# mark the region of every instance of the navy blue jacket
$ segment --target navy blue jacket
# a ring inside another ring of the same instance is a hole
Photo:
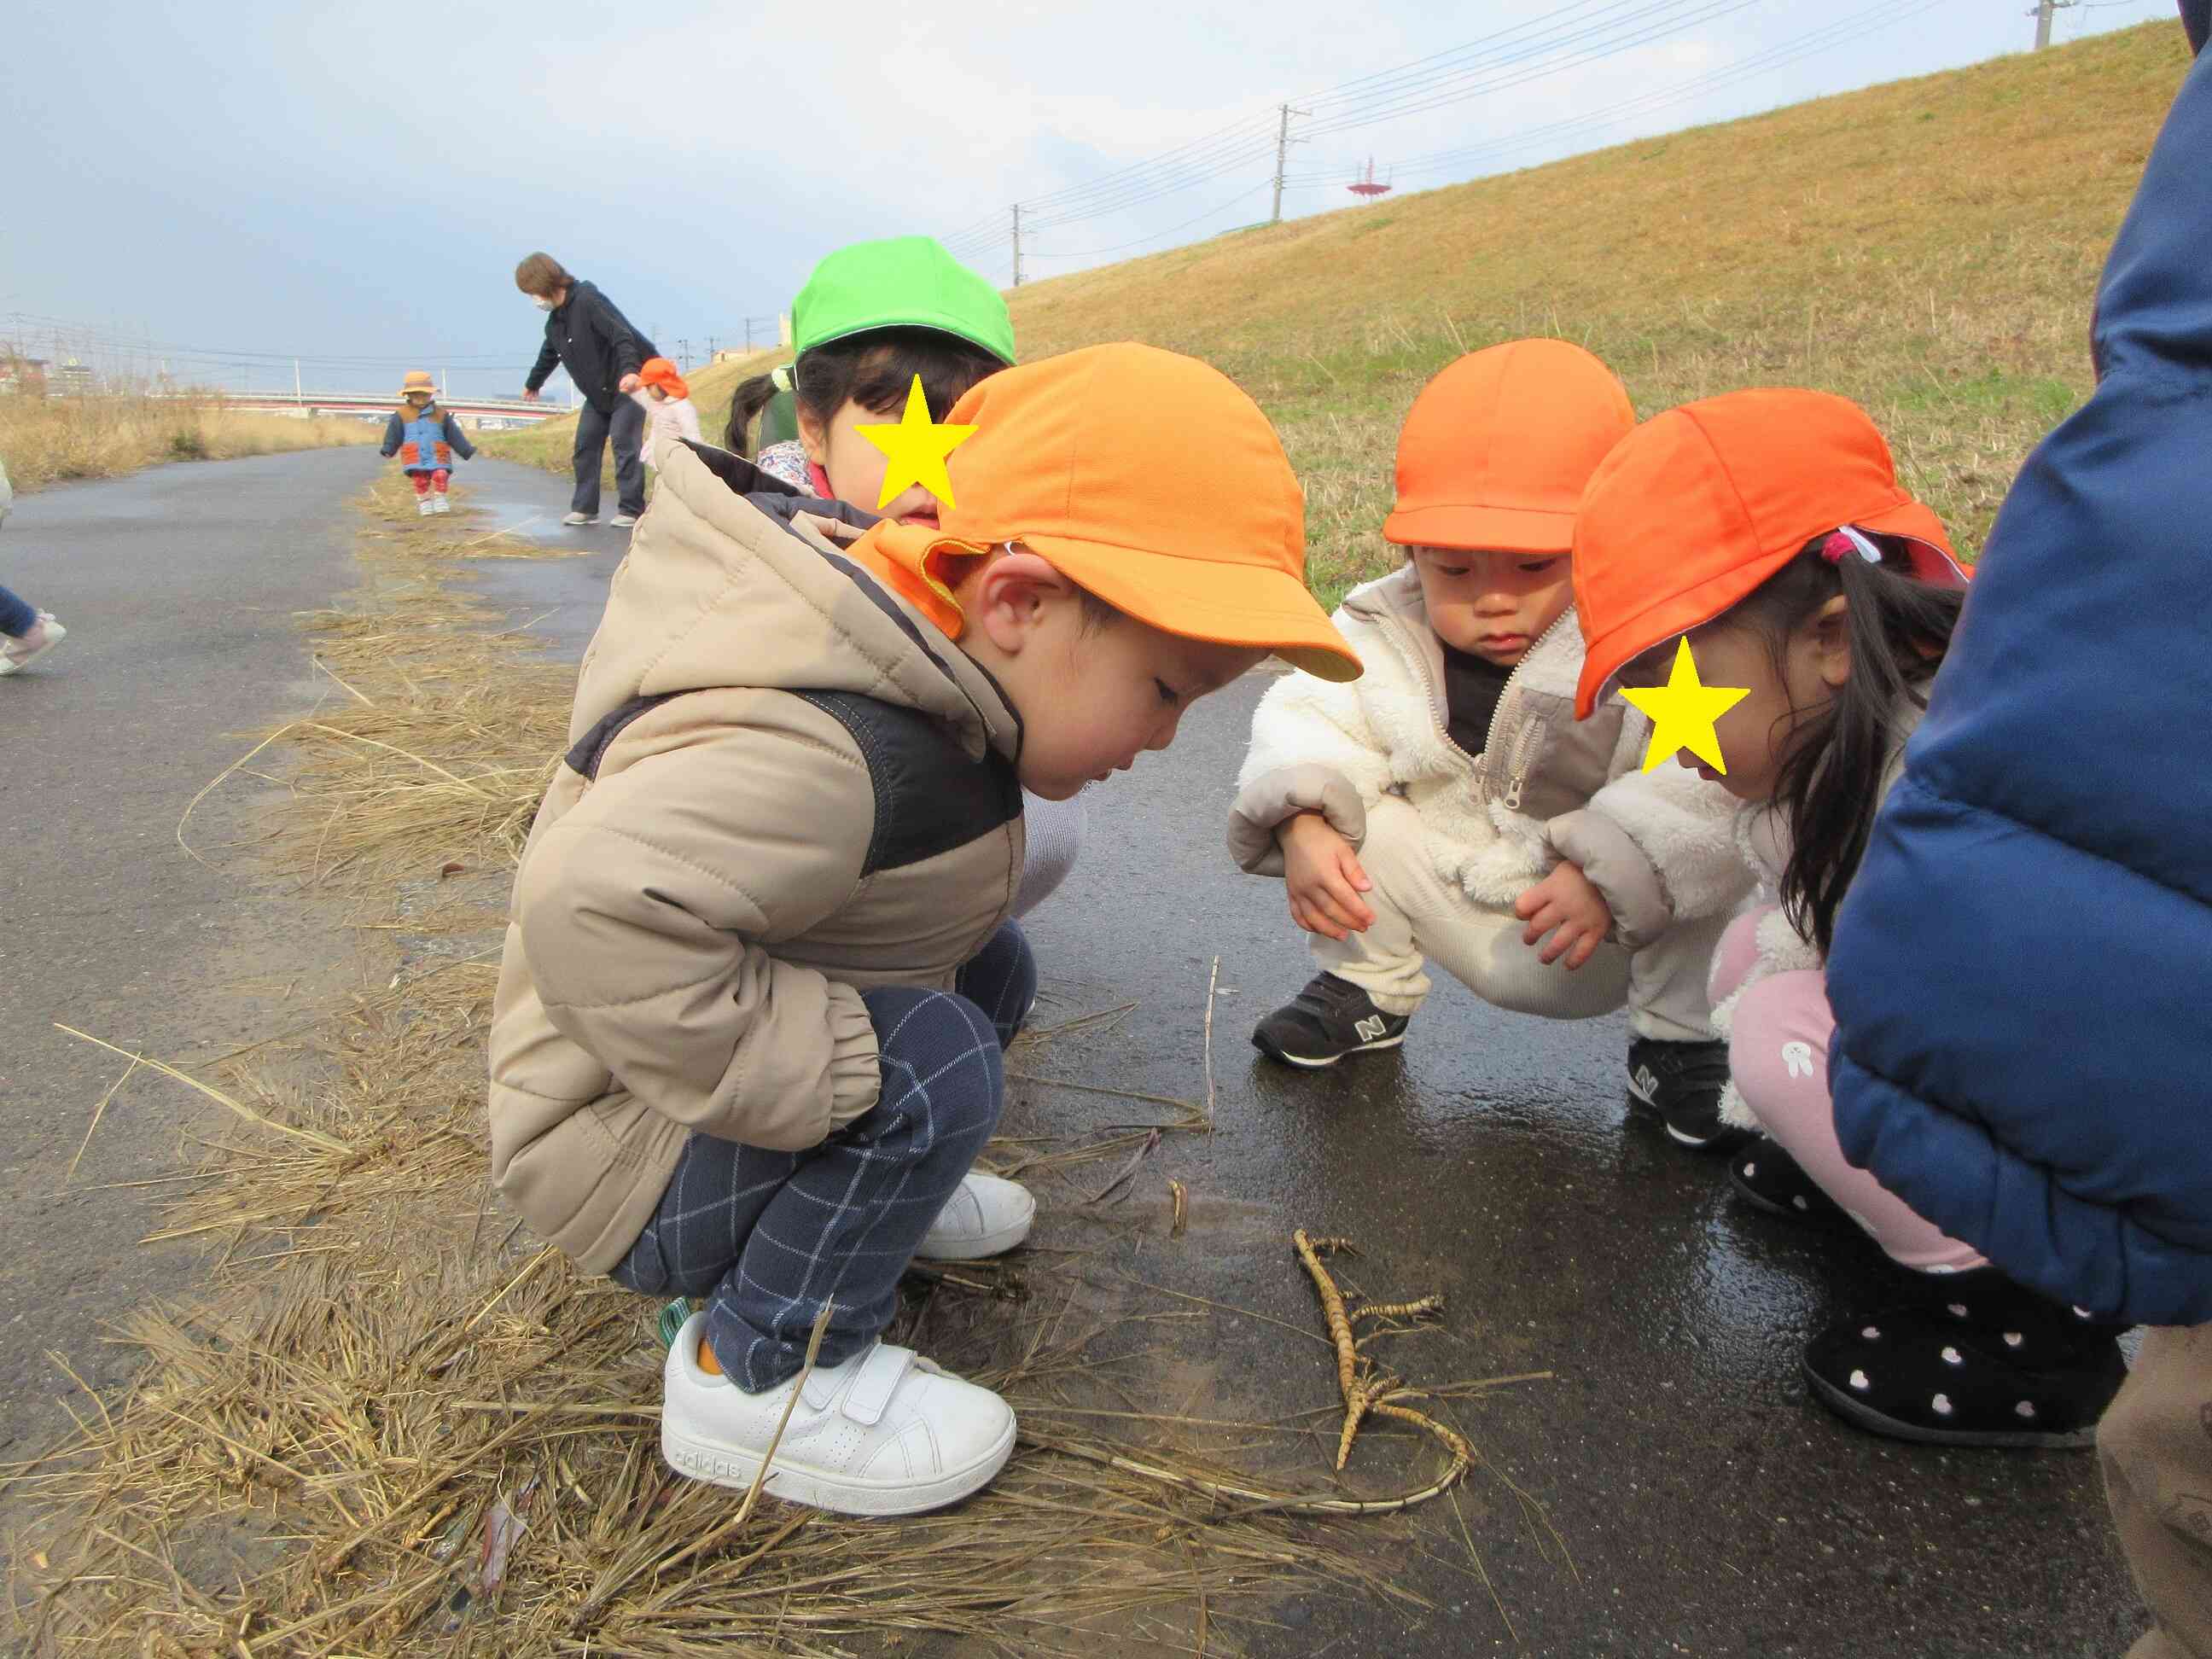
[[[2033,453],[2000,512],[1930,704],[1838,918],[1827,976],[1838,1025],[1830,1060],[1837,1127],[1845,1154],[1919,1212],[2021,1282],[2103,1316],[2166,1325],[2212,1322],[2212,55],[2199,58],[2169,116],[2104,274],[2094,328],[2099,390]]]

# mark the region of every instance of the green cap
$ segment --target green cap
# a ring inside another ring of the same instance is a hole
[[[983,277],[959,264],[933,237],[908,236],[856,244],[835,252],[818,263],[793,304],[794,346],[798,353],[853,335],[891,327],[924,328],[949,333],[990,353],[1011,366],[1016,362],[1012,326],[1004,298]]]

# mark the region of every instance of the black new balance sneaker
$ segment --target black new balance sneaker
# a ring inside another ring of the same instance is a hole
[[[1632,1101],[1660,1115],[1668,1133],[1678,1144],[1698,1150],[1723,1150],[1741,1143],[1747,1132],[1723,1124],[1718,1104],[1729,1077],[1727,1042],[1719,1040],[1690,1042],[1633,1037],[1630,1047],[1628,1091]]]
[[[1312,979],[1292,1001],[1267,1016],[1253,1032],[1253,1044],[1273,1060],[1299,1067],[1313,1069],[1330,1067],[1346,1054],[1393,1048],[1402,1043],[1410,1017],[1389,1015],[1377,1008],[1361,988],[1324,973]]]

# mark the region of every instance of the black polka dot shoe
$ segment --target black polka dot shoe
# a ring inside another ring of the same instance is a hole
[[[2094,1444],[2096,1425],[2126,1376],[2118,1338],[2123,1328],[2055,1304],[1986,1269],[1929,1280],[1939,1299],[1932,1307],[1907,1306],[1832,1327],[1809,1344],[1802,1365],[1814,1396],[1858,1427],[1891,1438],[1947,1446],[2083,1449]]]
[[[1729,1166],[1730,1182],[1739,1197],[1759,1212],[1811,1225],[1840,1231],[1856,1230],[1849,1214],[1809,1177],[1793,1157],[1772,1138],[1761,1134],[1732,1156]]]

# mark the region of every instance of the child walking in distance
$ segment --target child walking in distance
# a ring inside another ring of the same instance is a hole
[[[4,586],[0,586],[0,677],[13,676],[65,637],[67,631],[50,613],[38,610]],[[3,465],[0,465],[0,525],[3,525],[12,506],[13,493]]]
[[[688,385],[670,360],[656,356],[647,361],[639,372],[640,389],[632,395],[646,410],[647,426],[641,454],[647,467],[656,466],[656,447],[665,441],[702,442],[701,427],[696,409],[690,399]]]
[[[734,1487],[751,1482],[785,1411],[791,1413],[766,1484],[773,1494],[849,1513],[902,1514],[951,1502],[988,1483],[1012,1451],[1015,1419],[1000,1399],[880,1340],[911,1256],[986,1256],[1025,1237],[1035,1204],[1016,1183],[969,1173],[1003,1104],[1002,1053],[1030,1008],[1037,970],[1011,911],[1023,862],[1021,788],[1058,800],[1170,744],[1187,708],[1274,652],[1316,673],[1350,678],[1358,662],[1304,586],[1303,498],[1277,439],[1256,406],[1221,374],[1190,359],[1139,345],[1081,350],[985,380],[951,411],[976,431],[950,455],[951,495],[937,525],[880,520],[858,532],[827,504],[778,492],[740,495],[690,445],[663,447],[660,493],[617,580],[580,677],[568,756],[539,813],[519,872],[490,1044],[493,1176],[528,1222],[583,1266],[644,1293],[705,1297],[666,1359],[662,1449],[674,1468]],[[809,1331],[829,1309],[817,1367],[799,1387]]]
[[[2203,648],[2212,580],[2204,528],[2212,501],[2212,267],[2204,244],[2212,217],[2212,4],[2185,0],[2182,9],[2197,61],[2180,88],[2106,266],[2096,301],[2097,390],[2035,453],[2002,507],[1977,575],[1971,621],[1953,647],[1836,927],[1829,962],[1835,1128],[1846,1157],[2009,1278],[2104,1322],[2148,1324],[2130,1374],[2097,1431],[2105,1483],[2124,1552],[2155,1622],[2129,1659],[2212,1659],[2212,823],[2205,780],[2212,775],[2212,654]]]
[[[1574,507],[1593,468],[1634,423],[1628,397],[1606,366],[1577,346],[1538,338],[1463,356],[1428,383],[1406,419],[1397,453],[1398,503],[1382,533],[1407,551],[1401,569],[1352,592],[1335,618],[1369,670],[1355,686],[1293,674],[1261,700],[1230,824],[1231,849],[1245,870],[1285,878],[1291,919],[1310,933],[1317,975],[1255,1029],[1254,1043],[1274,1060],[1308,1068],[1400,1045],[1429,990],[1431,959],[1496,1006],[1564,1019],[1632,1009],[1628,1091],[1686,1146],[1716,1145],[1726,1053],[1709,1028],[1706,973],[1720,928],[1748,886],[1732,848],[1728,796],[1674,764],[1642,772],[1650,725],[1619,704],[1581,726],[1570,717],[1583,647],[1572,616],[1569,550]]]
[[[1744,848],[1768,891],[1730,927],[1714,963],[1715,1024],[1729,1036],[1732,1083],[1723,1115],[1765,1132],[1734,1164],[1737,1188],[1759,1208],[1810,1222],[1856,1221],[1906,1273],[1899,1307],[1837,1324],[1811,1342],[1803,1365],[1812,1391],[1855,1425],[1900,1438],[1953,1445],[2086,1446],[2124,1374],[2115,1324],[2014,1281],[1853,1163],[1828,1085],[1833,1025],[1826,969],[1838,916],[1962,609],[1965,580],[1936,517],[1898,486],[1887,446],[1856,405],[1822,392],[1767,389],[1696,402],[1655,419],[1623,444],[1593,478],[1576,531],[1576,598],[1590,646],[1577,710],[1601,711],[1613,685],[1664,685],[1685,636],[1702,684],[1747,690],[1715,724],[1727,790],[1753,807],[1742,820]],[[1883,969],[1919,986],[1915,1007],[1938,991],[1905,956]],[[1957,925],[1949,894],[1939,925]]]
[[[416,492],[422,517],[449,511],[448,486],[453,459],[472,459],[476,452],[453,416],[436,405],[434,378],[426,371],[410,371],[404,377],[402,406],[389,417],[380,453],[386,458],[398,454]]]
[[[742,456],[753,418],[782,396],[794,396],[798,438],[763,450],[757,463],[763,471],[801,492],[910,522],[933,523],[938,503],[918,485],[878,508],[889,459],[856,428],[898,420],[915,376],[920,376],[932,417],[939,422],[971,386],[1015,361],[1012,326],[1004,299],[988,282],[958,264],[933,239],[916,236],[854,245],[830,254],[819,264],[793,304],[795,362],[778,371],[796,392],[779,393],[776,376],[755,377],[735,389],[727,432],[728,447]],[[1014,915],[1025,918],[1062,884],[1079,857],[1088,823],[1083,800],[1048,801],[1031,793],[1024,800],[1027,855]]]

